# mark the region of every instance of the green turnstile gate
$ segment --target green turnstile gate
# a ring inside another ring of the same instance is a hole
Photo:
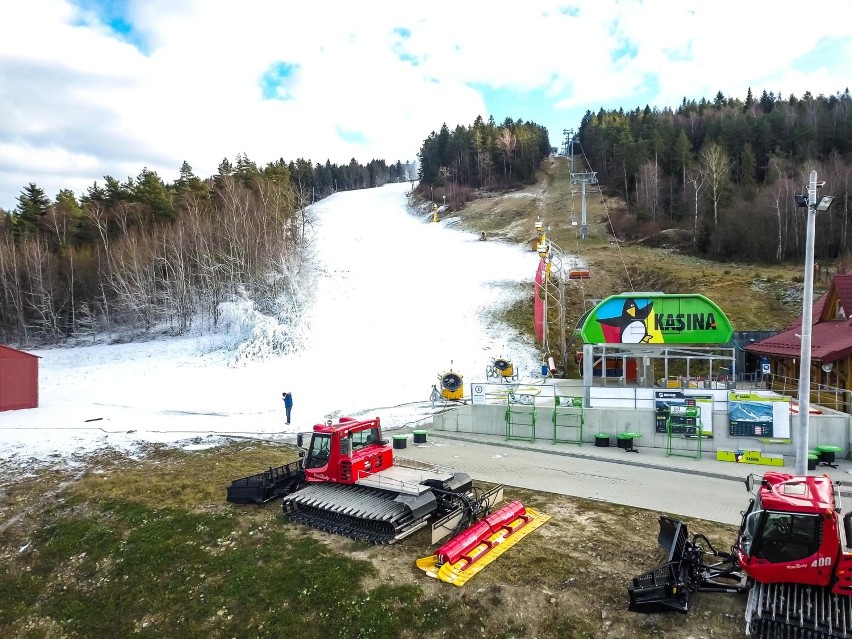
[[[552,414],[553,432],[553,443],[575,443],[582,446],[583,439],[584,411],[583,413],[582,397],[561,396],[556,395]]]
[[[667,436],[666,451],[666,456],[678,456],[693,457],[697,459],[701,459],[701,450],[703,431],[700,408],[689,406],[669,406],[670,413],[666,421],[666,432]],[[696,448],[674,448],[672,444],[672,438],[684,441],[686,446],[689,441],[696,441]]]
[[[531,442],[535,442],[535,429],[537,416],[534,395],[508,393],[507,398],[507,407],[505,412],[506,432],[506,440],[521,440]]]

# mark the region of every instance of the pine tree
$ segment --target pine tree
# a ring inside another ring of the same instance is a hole
[[[754,100],[750,86],[747,92],[747,96],[743,107],[743,111],[746,112],[751,108],[754,103]]]
[[[148,207],[152,215],[158,219],[170,219],[174,217],[174,210],[170,195],[167,191],[164,184],[156,172],[148,170],[146,166],[137,178],[132,188],[133,199]]]
[[[234,170],[232,165],[230,161],[226,158],[224,158],[218,167],[218,175],[219,177],[232,175]]]
[[[44,218],[50,205],[50,200],[42,189],[34,183],[29,183],[17,198],[18,204],[15,210],[15,231],[20,236],[36,234],[41,227]]]

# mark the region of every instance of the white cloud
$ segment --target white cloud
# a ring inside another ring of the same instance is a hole
[[[513,95],[529,91],[551,99],[537,114],[493,113],[499,122],[506,116],[533,118],[553,131],[578,124],[584,110],[616,106],[677,106],[683,98],[711,98],[718,92],[743,98],[747,89],[792,93],[832,93],[847,87],[852,5],[848,0],[816,0],[805,7],[791,0],[766,5],[730,0],[700,1],[534,0],[525,3],[436,1],[428,3],[372,2],[369,10],[352,2],[295,3],[270,0],[238,4],[215,1],[128,0],[125,21],[132,26],[132,38],[113,33],[92,11],[84,14],[67,0],[33,0],[0,6],[0,145],[30,149],[25,158],[0,154],[0,206],[9,208],[24,183],[35,180],[50,193],[74,183],[90,184],[107,173],[123,179],[147,166],[171,181],[184,159],[202,176],[212,174],[221,159],[243,151],[260,164],[283,157],[335,162],[414,159],[425,136],[445,122],[452,127],[490,114],[479,88],[504,92],[504,103],[511,104]],[[262,100],[261,79],[272,65],[283,61],[297,69],[287,81],[286,100]],[[69,159],[68,166],[41,165],[37,158],[60,158],[63,152]],[[339,137],[338,130],[353,134],[349,142]]]

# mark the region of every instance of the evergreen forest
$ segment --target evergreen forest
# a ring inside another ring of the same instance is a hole
[[[364,166],[353,160],[347,165],[280,160],[260,167],[242,153],[232,162],[224,158],[214,176],[201,179],[185,161],[175,182],[169,184],[148,168],[122,182],[108,175],[80,196],[65,188],[52,199],[33,182],[23,188],[14,211],[0,211],[0,342],[38,345],[130,328],[145,330],[166,325],[173,334],[219,326],[222,301],[249,300],[258,311],[286,323],[299,296],[295,283],[310,220],[306,206],[337,191],[375,187],[390,181],[413,180],[410,165],[374,160]],[[767,262],[802,259],[807,209],[796,205],[794,195],[806,194],[809,172],[814,169],[825,186],[817,195],[834,195],[833,207],[817,215],[815,259],[842,269],[850,265],[849,211],[852,198],[852,103],[848,89],[831,96],[782,97],[766,90],[755,100],[750,90],[744,100],[717,94],[713,100],[684,100],[677,109],[602,110],[585,113],[572,149],[580,171],[595,171],[609,210],[609,228],[619,240],[650,240],[722,261]],[[546,127],[508,118],[500,125],[480,117],[470,126],[442,127],[425,138],[419,152],[419,195],[457,208],[483,190],[506,189],[534,182],[540,162],[554,151]]]
[[[546,128],[531,122],[517,121],[507,118],[501,126],[496,125],[492,116],[486,123],[481,116],[469,127],[458,126],[451,132],[445,123],[437,133],[433,131],[424,141],[419,153],[419,192],[433,198],[438,192],[451,206],[458,206],[471,199],[475,189],[510,188],[519,184],[534,182],[539,163],[552,152]]]
[[[654,238],[667,229],[678,229],[679,247],[720,261],[773,262],[801,259],[805,249],[807,207],[797,207],[793,196],[806,194],[811,169],[827,184],[815,196],[834,195],[832,208],[816,217],[815,258],[824,262],[850,265],[849,213],[852,200],[852,101],[848,88],[844,92],[829,96],[805,94],[800,98],[779,96],[765,91],[755,100],[750,89],[745,100],[725,97],[720,91],[713,100],[686,100],[676,109],[603,110],[585,113],[578,133],[579,149],[587,166],[596,172],[605,194],[616,194],[626,203],[611,215],[610,226],[619,239]]]
[[[224,158],[213,177],[201,180],[185,161],[175,183],[165,183],[156,172],[146,169],[122,182],[108,174],[101,185],[96,182],[79,197],[64,188],[52,199],[34,182],[23,188],[14,211],[0,211],[0,342],[36,345],[129,329],[148,330],[165,325],[172,334],[182,334],[194,325],[204,329],[218,326],[222,301],[249,300],[257,311],[288,323],[298,296],[294,284],[309,223],[305,206],[336,191],[367,188],[410,177],[411,167],[374,160],[364,166],[353,160],[347,165],[315,164],[303,159],[287,163],[283,159],[260,168],[243,153],[232,162]]]

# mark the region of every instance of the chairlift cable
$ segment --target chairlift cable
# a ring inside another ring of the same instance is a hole
[[[635,292],[627,265],[621,247],[621,242],[617,236],[616,231],[611,218],[609,209],[606,200],[603,196],[599,180],[597,183],[597,190],[604,208],[609,227],[611,230],[625,273],[631,292]],[[591,165],[583,147],[579,140],[574,143],[579,145],[583,158],[584,166],[588,166],[591,172]]]

